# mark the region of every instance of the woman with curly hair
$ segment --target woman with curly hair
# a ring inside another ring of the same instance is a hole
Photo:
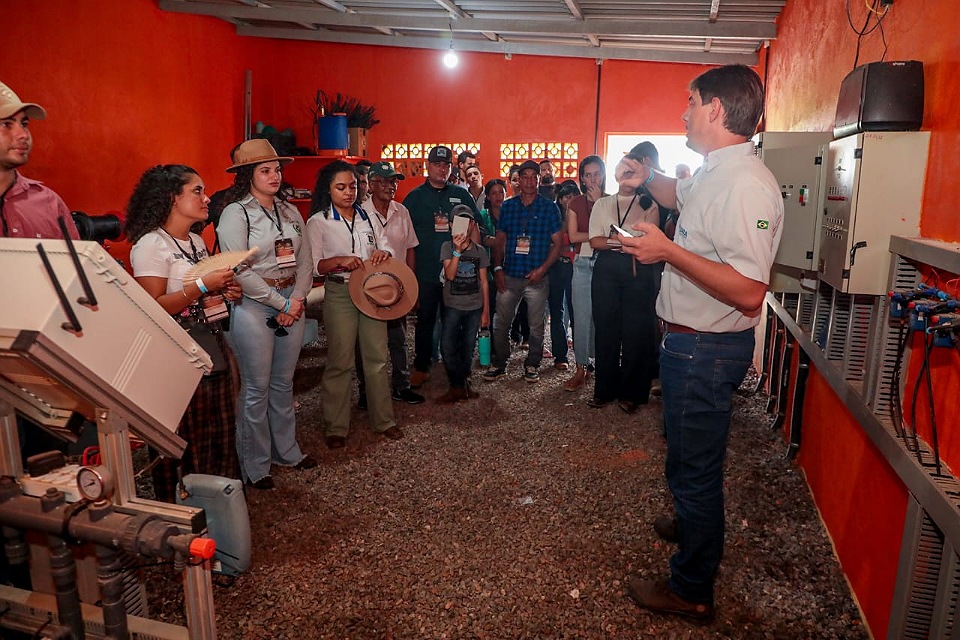
[[[296,439],[296,420],[293,395],[293,378],[303,339],[305,324],[303,316],[305,298],[312,286],[313,263],[309,245],[302,237],[303,219],[281,191],[282,166],[294,159],[278,156],[271,144],[262,138],[243,142],[235,151],[234,164],[226,170],[235,174],[234,183],[228,190],[217,230],[223,251],[257,249],[257,256],[251,268],[236,275],[244,296],[235,304],[231,319],[230,338],[240,364],[241,384],[237,424],[237,441],[243,479],[257,489],[268,490],[275,486],[270,474],[273,463],[304,470],[316,467],[316,460],[301,451]]]
[[[183,282],[183,275],[191,266],[207,256],[207,248],[198,233],[207,219],[209,202],[202,179],[193,168],[182,165],[159,165],[149,169],[142,175],[129,200],[125,226],[126,237],[132,242],[131,261],[136,280],[167,312],[179,320],[191,319],[205,320],[204,308],[214,308],[206,302],[220,293],[227,299],[239,299],[240,290],[233,280],[231,269],[220,269],[188,282]],[[235,478],[239,472],[235,441],[235,409],[237,386],[236,363],[218,330],[215,335],[228,364],[226,372],[208,374],[202,378],[176,432],[187,441],[187,446],[180,461],[164,461],[153,468],[154,489],[157,500],[175,501],[178,468],[181,474],[200,473]]]
[[[396,423],[391,400],[390,380],[387,372],[388,350],[387,322],[363,315],[352,301],[348,285],[351,272],[359,268],[365,259],[379,265],[390,257],[391,251],[382,226],[372,224],[366,212],[356,204],[358,180],[353,166],[341,160],[336,160],[322,169],[318,175],[311,206],[313,213],[307,223],[307,232],[317,273],[326,276],[323,313],[328,345],[328,354],[321,385],[324,427],[327,447],[334,449],[345,446],[350,420],[350,403],[355,347],[359,340],[369,411],[369,422],[374,431],[392,439],[404,437]]]

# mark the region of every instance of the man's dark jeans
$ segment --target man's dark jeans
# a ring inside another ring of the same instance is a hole
[[[754,348],[754,330],[735,333],[667,333],[661,342],[660,367],[667,444],[666,477],[673,496],[678,525],[679,549],[670,560],[671,572],[670,587],[677,595],[694,602],[713,602],[713,584],[723,552],[724,530],[723,469],[734,395],[749,368]]]
[[[419,282],[419,293],[417,315],[417,322],[415,330],[414,359],[414,369],[423,372],[429,372],[433,353],[433,332],[442,304],[442,284],[438,281],[429,283]]]

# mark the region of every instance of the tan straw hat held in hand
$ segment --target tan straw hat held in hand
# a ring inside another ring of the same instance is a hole
[[[361,267],[351,272],[349,282],[349,292],[354,305],[363,313],[369,317],[384,321],[397,319],[407,314],[414,306],[418,298],[419,288],[415,273],[403,262],[393,257],[375,267],[370,260],[364,261]]]
[[[283,165],[294,161],[293,157],[284,157],[278,156],[274,148],[268,140],[258,138],[249,140],[240,145],[234,153],[234,164],[225,170],[229,173],[234,173],[243,166],[259,164],[265,162],[278,161]]]

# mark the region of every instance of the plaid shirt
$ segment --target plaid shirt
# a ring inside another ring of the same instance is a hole
[[[529,206],[524,207],[520,195],[503,202],[497,228],[497,232],[503,232],[506,236],[503,268],[506,275],[511,277],[522,278],[545,262],[551,250],[551,236],[561,229],[559,210],[555,203],[542,196],[538,195]],[[525,255],[516,254],[517,242],[519,236],[528,236],[530,240],[530,251]]]

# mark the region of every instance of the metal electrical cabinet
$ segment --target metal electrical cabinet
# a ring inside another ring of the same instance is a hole
[[[890,265],[889,241],[892,234],[910,237],[919,235],[919,223],[927,161],[930,133],[924,132],[869,132],[841,138],[830,143],[826,169],[826,195],[820,239],[820,255],[818,269],[821,279],[839,291],[850,294],[881,295],[887,291]]]
[[[758,154],[780,183],[781,192],[784,202],[783,234],[774,263],[806,271],[814,271],[818,263],[819,236],[822,217],[823,166],[822,159],[826,145],[833,138],[830,132],[763,132],[758,143]]]

